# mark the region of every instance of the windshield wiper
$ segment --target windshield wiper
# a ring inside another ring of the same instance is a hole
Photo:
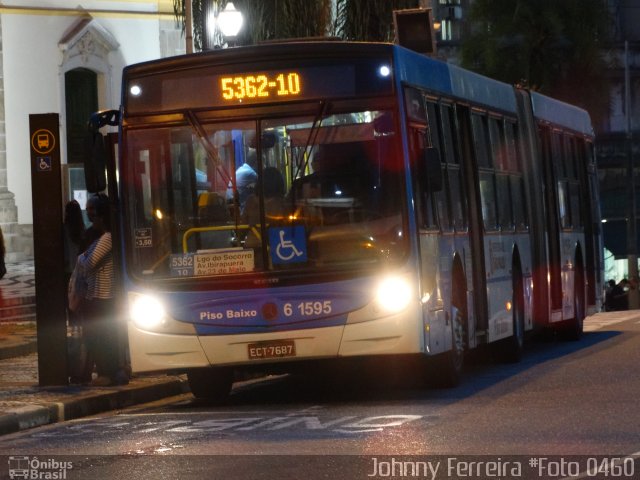
[[[196,134],[198,139],[205,151],[209,160],[220,174],[225,183],[230,184],[232,180],[230,175],[226,171],[223,166],[216,147],[211,143],[206,132],[194,113],[190,110],[186,110],[185,117],[189,124]]]
[[[293,175],[292,182],[297,178],[301,171],[306,171],[309,160],[309,153],[311,149],[315,144],[323,119],[329,108],[330,104],[329,102],[322,100],[320,103],[320,108],[313,120],[304,148],[301,152],[302,158],[305,162],[301,162],[300,156],[294,159],[297,167],[296,171],[291,170]]]

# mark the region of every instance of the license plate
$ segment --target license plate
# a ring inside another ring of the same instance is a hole
[[[296,356],[295,343],[293,340],[280,340],[276,341],[271,341],[249,344],[248,347],[248,357],[252,360],[290,357]]]

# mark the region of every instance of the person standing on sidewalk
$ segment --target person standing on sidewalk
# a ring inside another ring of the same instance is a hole
[[[83,333],[88,356],[95,365],[98,377],[92,380],[91,385],[96,386],[106,386],[118,383],[126,383],[118,373],[120,367],[119,360],[118,328],[116,322],[116,309],[114,297],[114,269],[112,251],[111,227],[108,196],[102,194],[98,194],[90,198],[87,205],[87,213],[96,231],[101,233],[80,257],[80,261],[85,269],[88,287],[84,306]]]
[[[69,201],[65,204],[63,225],[64,241],[65,283],[69,292],[69,284],[76,266],[78,255],[84,250],[85,226],[80,204],[75,199]],[[82,315],[80,311],[70,308],[68,294],[65,298],[68,322],[68,326],[71,330],[71,335],[68,339],[68,360],[70,367],[69,372],[70,382],[74,384],[81,383],[88,383],[91,379],[91,373],[85,364],[86,354],[82,341],[81,329],[82,325]]]
[[[78,255],[87,247],[84,245],[85,231],[85,227],[80,204],[75,200],[71,200],[66,203],[65,207],[63,228],[64,236],[65,278],[67,286],[75,267]],[[70,322],[73,327],[78,324],[73,312],[69,312]]]
[[[6,275],[7,271],[5,261],[6,250],[3,233],[1,227],[0,230],[0,279],[1,279]]]

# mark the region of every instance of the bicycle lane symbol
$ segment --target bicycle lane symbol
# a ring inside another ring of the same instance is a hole
[[[272,263],[277,264],[294,263],[307,262],[306,240],[304,226],[295,226],[293,227],[269,228],[269,240]]]

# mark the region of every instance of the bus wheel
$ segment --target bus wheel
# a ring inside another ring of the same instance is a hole
[[[225,368],[200,368],[187,371],[187,377],[192,394],[197,398],[219,403],[226,400],[231,389],[233,378],[233,370]]]
[[[513,335],[496,343],[493,348],[494,354],[500,361],[508,363],[516,363],[521,360],[524,346],[524,331],[525,327],[524,322],[524,296],[523,284],[521,275],[515,274],[513,281],[512,312],[513,324]]]
[[[432,379],[437,387],[444,388],[451,388],[455,387],[460,383],[464,362],[464,354],[465,340],[464,336],[465,330],[465,317],[462,309],[452,306],[452,311],[451,315],[452,323],[451,327],[452,335],[452,348],[448,351],[439,355],[433,359],[433,369],[430,373],[433,375]]]
[[[562,328],[561,332],[561,337],[566,340],[573,341],[577,341],[582,337],[585,314],[585,296],[584,292],[585,288],[582,279],[582,275],[578,275],[574,287],[574,318],[568,321]]]

